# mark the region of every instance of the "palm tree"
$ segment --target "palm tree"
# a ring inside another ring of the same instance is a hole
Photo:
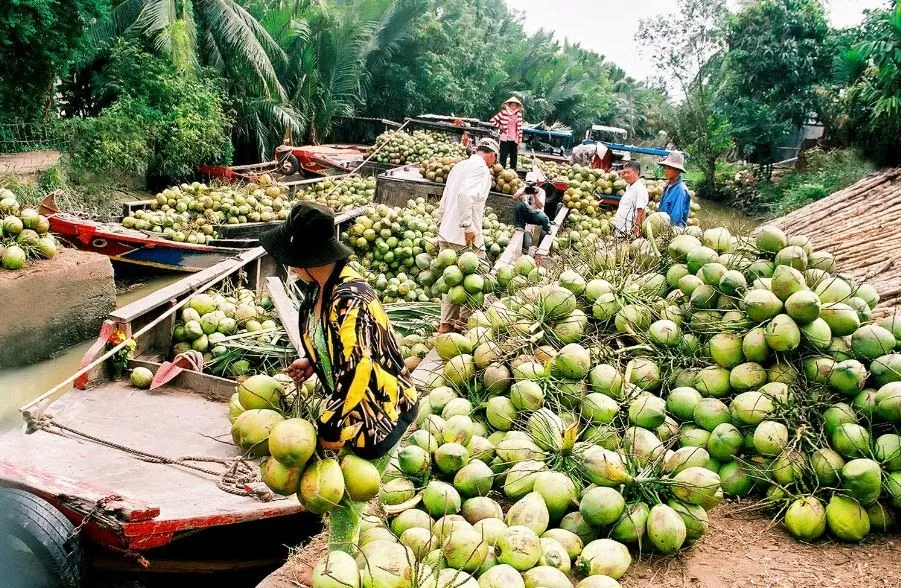
[[[362,102],[370,80],[369,71],[380,66],[392,56],[397,47],[412,31],[412,22],[422,10],[421,2],[414,0],[352,0],[342,5],[330,5],[312,0],[301,0],[282,4],[279,10],[269,10],[260,21],[288,57],[278,72],[293,109],[300,114],[307,141],[315,143],[328,134],[338,118],[352,116]]]
[[[190,76],[200,66],[209,67],[219,71],[233,100],[236,117],[234,134],[240,153],[242,144],[250,146],[261,157],[284,128],[300,128],[303,122],[287,101],[287,94],[278,77],[277,70],[287,59],[286,54],[255,17],[234,0],[124,0],[117,3],[106,18],[95,23],[90,32],[96,52],[88,58],[95,58],[118,37],[130,37],[142,40],[161,54],[169,57],[174,65]]]

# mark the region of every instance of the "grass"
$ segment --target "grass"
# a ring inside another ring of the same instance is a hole
[[[769,217],[778,217],[825,197],[854,183],[863,177],[875,171],[875,167],[853,150],[839,149],[828,151],[813,149],[805,154],[807,165],[803,170],[791,171],[778,178],[758,184],[759,197],[753,206],[760,212]]]
[[[56,199],[57,204],[61,210],[102,221],[118,220],[122,214],[122,202],[149,198],[150,194],[139,188],[136,182],[129,178],[102,178],[74,171],[67,161],[31,176],[21,176],[14,174],[0,174],[0,187],[6,188],[15,193],[18,199],[23,205],[37,207],[42,199],[49,193],[55,190],[63,192]]]

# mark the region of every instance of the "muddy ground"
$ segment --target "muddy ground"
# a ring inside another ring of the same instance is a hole
[[[830,540],[823,540],[811,545],[801,543],[789,536],[782,525],[775,525],[763,515],[730,503],[716,508],[711,514],[709,532],[692,548],[675,557],[636,557],[622,583],[624,588],[815,588],[831,587],[852,588],[901,588],[901,535],[872,535],[860,544],[845,544]],[[327,552],[325,536],[320,534],[292,556],[285,565],[260,584],[260,588],[288,588],[302,585],[297,581],[303,566],[313,564]]]

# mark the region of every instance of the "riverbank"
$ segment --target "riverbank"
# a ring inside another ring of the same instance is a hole
[[[0,389],[3,393],[0,397],[0,430],[6,430],[22,423],[17,408],[51,388],[79,369],[83,355],[93,343],[97,334],[96,330],[87,334],[87,338],[75,342],[49,359],[32,364],[0,369]],[[153,292],[183,277],[179,275],[169,275],[119,282],[114,286],[115,307],[121,307]]]

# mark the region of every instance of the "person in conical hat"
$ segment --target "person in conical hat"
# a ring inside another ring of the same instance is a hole
[[[685,157],[683,153],[678,151],[671,151],[665,158],[659,162],[663,169],[667,184],[662,193],[658,211],[667,213],[670,217],[672,225],[683,226],[687,224],[690,205],[690,195],[686,185],[682,179],[682,175],[685,171],[684,165]]]
[[[516,96],[512,96],[506,100],[498,113],[492,117],[489,121],[497,126],[500,134],[499,139],[500,151],[499,162],[503,167],[508,168],[508,162],[511,169],[516,170],[519,145],[522,141],[523,117],[523,104]]]

